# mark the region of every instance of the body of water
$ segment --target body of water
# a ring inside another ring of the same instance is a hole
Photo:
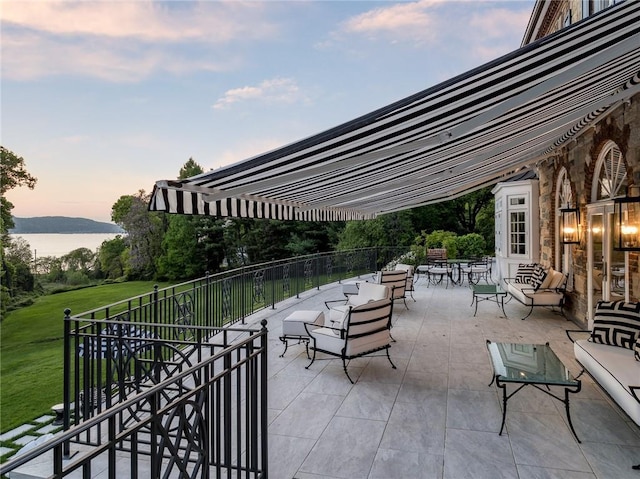
[[[13,238],[20,237],[29,243],[34,256],[39,257],[51,256],[58,257],[63,256],[76,249],[84,247],[89,249],[94,252],[100,247],[103,241],[115,238],[119,234],[113,233],[94,233],[90,234],[15,234],[9,235]]]

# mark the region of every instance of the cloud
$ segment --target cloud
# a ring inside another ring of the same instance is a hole
[[[498,54],[514,48],[512,43],[507,48],[500,40],[521,36],[525,29],[530,15],[531,3],[509,3],[512,9],[506,8],[496,1],[494,9],[476,2],[459,2],[451,0],[421,0],[415,2],[396,4],[386,7],[379,7],[350,18],[341,24],[339,29],[331,32],[325,40],[316,42],[316,48],[323,49],[339,46],[352,53],[353,49],[353,39],[358,37],[373,42],[385,42],[391,44],[408,44],[417,48],[439,48],[446,49],[453,45],[460,45],[461,53],[465,51],[475,54],[482,54],[482,59],[494,57]],[[462,38],[460,32],[465,32]]]
[[[100,1],[90,2],[9,1],[2,4],[2,77],[17,80],[30,80],[53,75],[78,75],[116,82],[138,81],[158,72],[178,75],[195,71],[227,71],[236,67],[242,60],[228,47],[231,42],[243,43],[267,40],[277,34],[278,27],[266,17],[264,5],[260,2],[167,2],[143,1],[113,2]]]
[[[294,79],[286,78],[275,78],[273,79],[265,80],[256,86],[246,86],[229,90],[213,104],[213,109],[225,109],[236,103],[247,101],[257,101],[271,103],[282,103],[291,104],[305,99]]]
[[[124,39],[133,39],[151,42],[173,42],[198,41],[205,43],[225,43],[240,37],[258,39],[273,32],[273,25],[263,21],[263,6],[258,2],[160,2],[139,0],[122,2],[104,1],[83,2],[79,1],[3,1],[2,21],[6,24],[57,35],[95,36]]]
[[[441,2],[434,0],[423,0],[416,2],[399,4],[388,7],[377,8],[354,17],[344,22],[342,29],[343,33],[363,35],[373,38],[381,36],[389,38],[393,41],[411,41],[421,43],[432,41],[435,37],[434,30],[438,23],[438,18],[431,14],[430,10]]]

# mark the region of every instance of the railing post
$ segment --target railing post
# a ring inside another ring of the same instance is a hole
[[[246,283],[245,279],[246,273],[244,265],[241,269],[241,287],[240,292],[241,296],[240,301],[241,310],[240,314],[241,318],[241,323],[245,325],[245,299],[246,293],[245,289]]]
[[[154,324],[154,336],[156,339],[161,337],[160,333],[159,322],[159,297],[158,284],[154,285],[153,298],[153,319],[152,323]],[[162,366],[161,362],[159,359],[161,356],[161,343],[158,341],[154,341],[154,355],[155,361],[154,370],[153,374],[155,379],[159,381],[161,376]]]
[[[270,277],[271,287],[271,297],[272,295],[271,302],[271,309],[275,311],[276,295],[276,290],[275,286],[276,280],[275,268],[273,265],[268,269],[268,273]]]
[[[300,265],[301,263],[298,259],[295,264],[295,275],[296,299],[299,299],[300,287],[299,283],[300,279]],[[303,278],[303,282],[304,280],[304,266],[303,268],[302,274]]]
[[[260,394],[260,399],[261,403],[260,410],[260,418],[261,426],[260,434],[261,438],[262,476],[263,479],[268,479],[268,414],[266,414],[268,407],[268,366],[267,361],[268,357],[267,350],[268,344],[267,333],[267,319],[261,321],[261,345],[260,361],[261,365],[260,378],[261,383]]]
[[[64,332],[63,345],[64,350],[63,365],[63,430],[66,431],[70,428],[70,424],[71,384],[71,357],[70,344],[71,340],[70,336],[71,332],[71,327],[70,318],[71,310],[67,307],[64,311],[64,324],[63,328]],[[65,458],[68,458],[70,454],[70,442],[66,441],[63,446],[63,454]]]
[[[211,314],[211,310],[210,305],[211,307],[210,288],[210,279],[209,272],[208,269],[205,273],[205,290],[204,299],[205,305],[204,303],[205,317],[205,325],[210,328],[213,324],[210,314]]]

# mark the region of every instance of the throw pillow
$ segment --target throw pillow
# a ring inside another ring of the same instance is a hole
[[[523,283],[530,284],[531,280],[536,264],[535,263],[531,264],[519,264],[518,269],[516,273],[515,282],[518,283]]]
[[[544,289],[551,288],[551,285],[556,273],[552,266],[547,270],[546,275],[544,281],[539,288]]]
[[[633,302],[627,303],[623,301],[602,301],[597,304],[590,341],[597,343],[621,347],[633,350],[636,342],[640,334],[640,303]]]
[[[533,274],[531,280],[531,284],[536,292],[541,286],[543,284],[547,274],[546,270],[540,265],[536,265],[534,269]]]
[[[634,348],[634,354],[636,361],[640,361],[640,337],[636,340]]]

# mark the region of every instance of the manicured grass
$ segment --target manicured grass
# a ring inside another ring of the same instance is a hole
[[[52,405],[62,402],[63,386],[63,324],[64,310],[69,307],[74,315],[135,296],[151,292],[155,282],[127,282],[89,288],[39,297],[33,305],[9,313],[0,324],[0,432],[4,432],[49,412]],[[169,285],[161,284],[161,288]]]

